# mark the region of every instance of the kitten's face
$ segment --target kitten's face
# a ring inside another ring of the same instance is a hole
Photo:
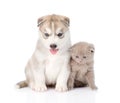
[[[93,59],[94,53],[94,46],[92,44],[84,43],[86,42],[81,42],[79,43],[78,43],[73,46],[72,45],[70,52],[71,50],[71,56],[73,60],[80,64],[84,64],[89,61]]]

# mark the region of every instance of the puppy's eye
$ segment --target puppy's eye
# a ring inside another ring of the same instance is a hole
[[[76,58],[79,58],[79,56],[76,56]]]
[[[82,57],[85,59],[88,57],[84,56]]]
[[[44,33],[45,36],[48,37],[49,37],[49,34],[48,33]]]
[[[63,33],[58,33],[57,35],[58,37],[62,37],[63,35]]]

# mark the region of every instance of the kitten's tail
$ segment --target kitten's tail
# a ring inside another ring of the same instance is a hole
[[[25,80],[23,81],[21,81],[16,84],[15,87],[19,89],[22,88],[29,86],[28,85],[27,81]]]

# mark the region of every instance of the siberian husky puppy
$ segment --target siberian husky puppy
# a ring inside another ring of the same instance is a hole
[[[70,56],[68,49],[69,49],[71,45],[69,27],[69,23],[70,21],[68,17],[63,16],[59,15],[56,15],[52,14],[54,15],[49,15],[42,17],[38,19],[39,37],[36,47],[36,48],[32,56],[28,62],[25,68],[25,70],[26,80],[21,82],[17,83],[16,87],[20,88],[28,86],[34,90],[37,91],[43,91],[47,90],[47,85],[55,85],[55,89],[58,91],[66,91],[68,90],[67,86],[67,82],[69,77],[70,72],[70,68],[69,64]]]

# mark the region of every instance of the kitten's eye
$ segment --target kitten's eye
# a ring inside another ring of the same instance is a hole
[[[57,35],[58,37],[62,37],[63,35],[63,33],[58,33]]]
[[[44,33],[45,36],[48,37],[49,37],[49,34],[48,33]]]
[[[88,57],[84,56],[83,56],[84,59]]]
[[[92,51],[91,49],[91,53],[94,53],[93,49]]]
[[[76,58],[79,58],[79,56],[76,56]]]

